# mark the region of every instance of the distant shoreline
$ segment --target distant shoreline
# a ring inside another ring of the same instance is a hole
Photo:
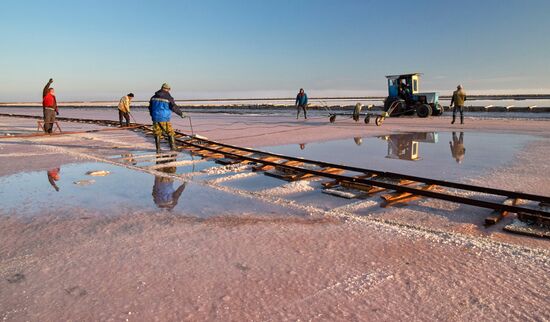
[[[295,111],[296,107],[292,105],[259,104],[255,105],[246,104],[240,105],[223,105],[179,105],[182,109],[187,111],[192,110],[198,112],[202,111],[210,113],[227,112],[243,110],[250,111],[284,111],[288,110]],[[532,113],[550,113],[550,106],[501,106],[497,105],[479,106],[465,106],[465,111],[470,112],[500,112],[504,113],[509,112]],[[312,105],[308,106],[310,110],[317,110],[322,111],[327,109],[333,112],[352,112],[356,104],[344,105]],[[76,105],[68,103],[58,105],[63,109],[117,109],[117,104],[105,105]],[[27,108],[32,109],[42,109],[41,105],[37,104],[29,105],[4,105],[0,104],[0,112],[4,109],[12,108],[21,109]],[[369,111],[382,111],[384,106],[371,104],[363,106],[363,112]],[[133,109],[145,109],[148,107],[144,104],[141,105],[137,104],[132,106]],[[446,104],[443,108],[447,111],[451,110]]]
[[[528,100],[550,100],[550,94],[514,94],[512,95],[468,95],[468,101],[487,100],[515,100],[519,101]],[[289,101],[293,102],[295,98],[291,97],[285,98],[218,98],[196,99],[179,99],[175,101],[183,103],[190,102],[200,102],[204,103],[211,102],[270,102],[282,102]],[[354,97],[310,97],[310,101],[352,101],[356,100],[363,101],[383,101],[386,96],[358,96]],[[118,104],[118,101],[67,101],[65,102],[60,102],[60,106],[78,105],[99,107],[104,106],[110,106]],[[39,106],[41,102],[0,102],[0,107],[35,106]],[[446,100],[450,100],[452,96],[446,95],[441,95],[439,99]],[[149,101],[134,101],[133,104],[140,105],[147,104]],[[240,106],[248,104],[236,104]],[[265,104],[256,104],[260,106]],[[272,105],[279,105],[277,104],[269,104]],[[200,106],[206,106],[201,104]]]

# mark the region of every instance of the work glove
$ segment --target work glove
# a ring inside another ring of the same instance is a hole
[[[182,111],[179,115],[180,117],[184,119],[185,118],[187,118],[187,114],[186,116]]]

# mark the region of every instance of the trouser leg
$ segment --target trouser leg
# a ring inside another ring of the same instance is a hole
[[[156,152],[159,153],[160,153],[160,136],[156,136],[155,134],[155,140]]]
[[[47,133],[52,133],[53,125],[53,124],[55,121],[55,111],[51,109],[44,109],[44,131]]]
[[[306,107],[304,104],[302,107],[304,114],[305,119],[307,119],[307,114]]]
[[[453,108],[452,120],[451,124],[454,124],[455,123],[456,113],[457,108],[456,104]]]
[[[119,118],[119,123],[122,128],[123,125],[123,112],[120,110],[118,110]]]
[[[299,118],[300,110],[300,106],[297,106],[297,118],[296,116],[297,120]]]
[[[129,112],[125,112],[124,115],[124,117],[126,121],[126,126],[129,126],[130,122],[130,117]]]
[[[460,115],[461,123],[462,124],[464,124],[464,118],[463,111],[464,107],[463,106],[459,106]]]

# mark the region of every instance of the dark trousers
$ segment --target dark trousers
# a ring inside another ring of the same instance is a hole
[[[303,110],[305,119],[307,119],[307,105],[303,104],[305,105],[298,105],[297,108],[297,120],[300,114],[300,109],[302,109]]]
[[[452,118],[454,123],[456,116],[457,109],[458,111],[459,109],[461,122],[462,124],[464,120],[463,113],[464,106],[460,106],[454,105],[453,110],[453,114]]]
[[[45,133],[52,133],[53,127],[53,123],[55,122],[56,118],[56,114],[55,110],[49,108],[45,108],[43,109],[44,117],[44,129]]]
[[[120,110],[119,111],[119,121],[121,128],[123,125],[123,117],[126,121],[126,126],[129,126],[130,121],[130,117],[129,112],[124,112]]]

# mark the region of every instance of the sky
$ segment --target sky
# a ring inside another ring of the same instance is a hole
[[[302,86],[311,97],[384,95],[387,91],[385,75],[422,71],[421,90],[448,93],[460,83],[471,93],[550,93],[550,0],[485,0],[481,1],[405,0],[326,1],[322,0],[268,0],[128,1],[96,1],[21,0],[0,2],[0,102],[40,101],[43,86],[52,76],[59,101],[81,101],[114,100],[129,92],[135,92],[137,100],[146,100],[165,82],[170,82],[175,99],[200,98],[290,97]]]

